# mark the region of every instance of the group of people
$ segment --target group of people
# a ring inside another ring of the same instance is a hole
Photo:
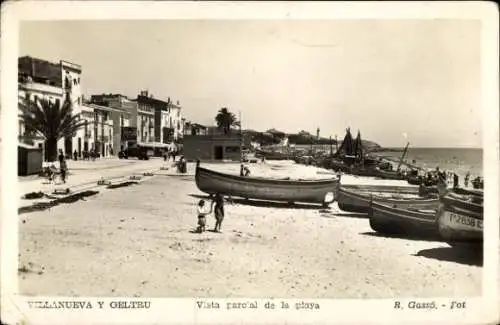
[[[213,198],[211,195],[212,201],[209,208],[206,205],[205,199],[198,202],[197,215],[198,213],[198,223],[197,232],[201,233],[205,232],[206,228],[206,216],[214,212],[215,220],[214,232],[220,232],[221,227],[224,216],[224,200],[223,196],[218,193]]]
[[[163,155],[164,161],[170,160],[171,157],[174,162],[176,158],[179,154],[179,150],[176,148],[170,148],[168,149],[163,151]]]
[[[178,173],[184,174],[187,173],[187,162],[184,157],[185,156],[181,156],[178,162],[176,162],[177,169]]]
[[[431,182],[438,185],[443,183],[445,186],[449,185],[456,189],[459,185],[460,176],[454,172],[446,171],[440,171],[438,166],[434,171],[430,171],[426,174],[424,179],[425,183]],[[469,187],[470,177],[471,177],[470,172],[467,172],[464,178],[464,187]],[[480,177],[478,177],[471,183],[477,182],[481,182]]]
[[[59,150],[58,158],[59,164],[59,172],[61,179],[62,183],[66,183],[68,168],[65,155],[64,155],[62,150],[60,148]],[[56,167],[52,164],[46,170],[46,174],[45,174],[48,178],[49,181],[55,181],[55,178],[58,173],[58,171]]]

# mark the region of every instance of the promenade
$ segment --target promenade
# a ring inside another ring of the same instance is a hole
[[[27,206],[37,202],[42,202],[47,200],[46,198],[34,200],[29,200],[21,198],[26,194],[40,191],[48,195],[52,194],[57,190],[63,190],[69,188],[72,192],[96,185],[99,180],[114,180],[122,178],[127,178],[133,175],[141,175],[145,172],[154,172],[167,165],[162,159],[158,158],[147,160],[108,158],[94,160],[93,161],[81,160],[76,161],[72,160],[67,160],[69,171],[67,178],[66,183],[62,183],[59,178],[54,182],[48,182],[47,179],[34,175],[23,177],[18,177],[19,183],[19,207]],[[58,163],[54,165],[58,167]]]

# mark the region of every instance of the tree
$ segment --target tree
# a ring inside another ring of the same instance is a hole
[[[234,127],[240,126],[240,122],[237,119],[234,113],[230,112],[227,108],[224,107],[219,110],[215,118],[217,125],[217,127],[223,131],[226,136],[230,131],[232,126],[236,126]]]
[[[67,137],[72,137],[77,130],[84,126],[85,121],[80,119],[80,114],[73,115],[73,105],[67,96],[62,104],[58,101],[54,103],[46,99],[35,99],[35,101],[28,100],[20,104],[19,107],[22,113],[20,117],[24,124],[26,129],[36,131],[45,137],[45,143],[47,150],[47,157],[48,161],[55,161],[57,158],[57,143],[59,139]]]

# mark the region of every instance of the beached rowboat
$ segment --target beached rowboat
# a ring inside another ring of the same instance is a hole
[[[334,178],[321,180],[300,180],[278,179],[271,179],[252,177],[244,177],[226,174],[199,167],[197,167],[195,178],[197,187],[203,192],[210,194],[220,193],[220,194],[259,200],[289,202],[290,203],[297,202],[325,204],[326,197],[328,193],[333,193],[338,179]]]
[[[439,204],[439,200],[435,198],[434,202],[426,206],[422,205],[409,206],[404,202],[400,205],[383,203],[379,201],[375,200],[371,202],[371,208],[369,214],[371,228],[380,233],[405,235],[418,237],[438,239],[440,236],[435,218],[437,208]]]
[[[437,214],[437,220],[440,234],[446,242],[453,246],[463,244],[475,246],[476,245],[482,245],[483,241],[483,206],[481,197],[474,195],[459,195],[451,192],[441,198],[440,205]]]
[[[379,202],[390,204],[398,204],[399,207],[408,206],[415,206],[417,205],[423,208],[427,206],[432,206],[437,205],[438,200],[431,198],[426,198],[418,196],[418,188],[406,187],[380,186],[373,186],[364,188],[362,187],[351,187],[342,185],[338,188],[335,197],[341,210],[349,212],[368,213],[370,210],[370,203],[374,198]]]

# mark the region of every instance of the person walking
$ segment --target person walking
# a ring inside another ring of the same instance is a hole
[[[61,179],[63,183],[66,183],[67,170],[68,170],[67,164],[66,160],[64,156],[63,155],[61,160],[60,158],[60,167]]]

